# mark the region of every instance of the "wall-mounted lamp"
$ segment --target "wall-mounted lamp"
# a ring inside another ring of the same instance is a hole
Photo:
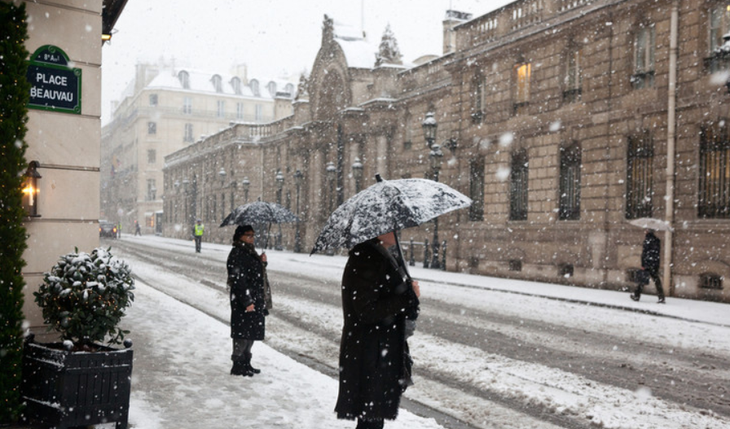
[[[26,214],[30,217],[41,217],[38,213],[38,198],[39,192],[37,180],[43,177],[36,171],[40,166],[39,161],[31,161],[24,175],[24,181],[22,187],[22,204]]]

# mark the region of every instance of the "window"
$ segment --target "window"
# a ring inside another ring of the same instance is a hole
[[[646,131],[628,137],[627,158],[627,162],[626,219],[633,219],[652,216],[653,176],[653,143],[650,134]]]
[[[193,124],[189,123],[185,123],[184,134],[184,142],[192,142],[194,141],[193,132]]]
[[[702,218],[730,218],[730,144],[728,140],[727,125],[724,120],[719,123],[704,127],[701,132],[699,168],[698,205],[698,216]]]
[[[155,149],[151,149],[147,151],[148,163],[149,164],[155,164],[156,162],[156,151]]]
[[[220,75],[215,75],[211,78],[211,82],[213,86],[216,93],[221,93],[223,92],[222,85],[222,79]]]
[[[473,202],[469,209],[469,221],[484,221],[484,192],[485,170],[485,162],[483,156],[478,159],[470,161],[470,195],[469,195]]]
[[[635,58],[634,74],[631,77],[631,84],[637,89],[654,87],[654,75],[655,29],[655,25],[641,25],[635,36],[634,44]]]
[[[709,12],[709,21],[708,25],[709,31],[709,42],[708,46],[709,50],[709,55],[706,60],[706,67],[712,72],[723,70],[730,68],[730,52],[721,49],[724,43],[723,36],[730,31],[730,3],[721,3],[711,8]]]
[[[241,95],[242,94],[241,83],[241,79],[237,77],[233,77],[231,81],[231,85],[233,88],[235,94],[237,95]]]
[[[256,104],[255,107],[255,122],[261,122],[263,118],[263,106],[259,104]]]
[[[186,114],[191,114],[192,112],[192,98],[188,97],[184,97],[183,102],[183,113]]]
[[[709,273],[705,273],[700,276],[700,288],[705,289],[723,290],[723,277],[715,274]]]
[[[157,130],[156,123],[154,122],[148,122],[148,134],[151,135],[155,135]]]
[[[531,68],[531,64],[526,62],[515,64],[514,69],[514,99],[513,114],[522,114],[526,112],[526,108],[530,99],[530,88]]]
[[[152,106],[157,106],[158,104],[158,94],[150,94],[149,97],[149,105]]]
[[[473,88],[472,97],[473,97],[472,120],[475,123],[481,123],[485,112],[485,79],[478,71],[474,77],[472,84]]]
[[[148,179],[147,182],[147,191],[146,200],[149,201],[154,201],[156,198],[156,192],[155,179]]]
[[[236,106],[236,119],[239,120],[243,120],[244,118],[244,104],[242,103],[237,103]]]
[[[527,220],[528,196],[528,160],[527,151],[523,149],[513,153],[512,157],[510,179],[510,207],[509,220]]]
[[[180,82],[183,89],[190,89],[190,84],[189,73],[186,71],[180,71],[178,74],[178,78]]]
[[[217,117],[221,117],[219,118],[225,117],[225,101],[221,100],[218,100],[217,103]]]
[[[575,143],[568,147],[561,147],[560,152],[559,204],[559,220],[576,220],[580,219],[581,170],[581,148],[579,144]]]
[[[582,49],[578,48],[572,48],[568,50],[566,65],[565,85],[563,95],[564,100],[569,103],[580,100],[582,91]]]

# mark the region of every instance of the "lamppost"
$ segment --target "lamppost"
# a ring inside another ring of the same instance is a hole
[[[275,179],[277,187],[277,204],[282,205],[282,199],[284,180],[284,176],[280,170],[278,170]],[[282,238],[281,223],[278,223],[278,233],[276,239],[275,250],[283,250],[282,242]]]
[[[363,165],[358,157],[356,157],[352,165],[353,176],[355,180],[355,193],[359,193],[361,189],[362,185],[363,169]]]
[[[294,253],[301,253],[302,249],[301,248],[302,242],[301,244],[300,221],[300,190],[303,179],[303,173],[297,169],[294,174],[294,178],[296,187],[296,213],[297,217],[296,224],[295,236]]]
[[[428,148],[430,149],[434,143],[436,139],[436,134],[438,125],[434,117],[434,113],[431,112],[426,113],[426,117],[422,123],[422,128],[424,132],[424,137],[426,141]]]
[[[328,206],[328,211],[331,213],[333,210],[333,203],[335,199],[334,190],[335,192],[334,186],[336,170],[334,163],[330,161],[326,166],[326,177],[329,184]]]
[[[438,183],[443,156],[440,145],[436,144],[432,144],[429,156],[430,165],[434,181]],[[438,216],[434,220],[434,226],[433,247],[431,268],[437,269],[441,268],[439,261],[439,250],[438,227]]]
[[[333,207],[335,199],[335,186],[336,168],[333,162],[328,162],[326,166],[326,177],[329,184],[329,192],[328,199],[329,197],[328,206],[328,214],[332,213],[334,209]],[[326,251],[326,254],[331,256],[334,255],[334,249],[329,247]]]
[[[223,167],[222,167],[218,173],[220,177],[221,181],[221,186],[223,189],[225,177],[226,176],[226,172]]]
[[[190,213],[190,204],[189,185],[190,181],[185,176],[182,181],[184,198],[185,216],[188,220],[188,222],[191,216]]]
[[[249,192],[250,182],[248,178],[249,177],[244,177],[241,183],[243,187],[244,191],[244,203],[247,203],[249,198]]]

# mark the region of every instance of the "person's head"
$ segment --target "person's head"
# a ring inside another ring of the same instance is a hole
[[[654,229],[646,228],[645,230],[645,234],[648,235],[654,235],[655,231]]]
[[[393,246],[396,244],[395,233],[393,232],[388,232],[377,237],[378,239],[385,248],[388,248]]]
[[[201,219],[197,219],[196,221],[198,225],[199,224],[201,223]]]
[[[253,227],[250,225],[243,225],[237,227],[234,234],[233,239],[233,243],[242,242],[248,244],[253,244],[254,240],[255,233]]]

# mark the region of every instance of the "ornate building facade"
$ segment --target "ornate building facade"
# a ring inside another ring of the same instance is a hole
[[[519,0],[478,18],[450,10],[444,22],[444,53],[415,64],[403,64],[391,40],[373,48],[361,36],[343,33],[325,16],[321,46],[309,77],[300,82],[292,115],[265,125],[238,124],[165,157],[163,235],[187,238],[192,219],[199,217],[214,226],[235,206],[259,198],[284,204],[300,215],[301,223],[283,226],[282,247],[308,252],[330,212],[357,191],[373,183],[376,172],[386,178],[423,177],[438,179],[472,197],[473,207],[441,217],[439,223],[401,232],[404,241],[435,236],[447,242],[447,270],[609,289],[632,288],[640,261],[643,231],[628,222],[639,217],[667,219],[674,230],[661,233],[663,279],[670,296],[730,301],[725,279],[730,275],[730,142],[727,131],[730,48],[723,38],[730,28],[728,1],[638,0]],[[232,231],[210,227],[210,241],[228,242]],[[434,138],[427,134],[425,124],[436,125]]]
[[[228,127],[233,123],[269,123],[292,114],[291,106],[295,85],[286,81],[249,79],[246,66],[242,65],[229,75],[181,68],[161,61],[157,64],[137,64],[135,77],[114,109],[112,120],[102,129],[101,177],[101,208],[100,217],[121,225],[123,230],[133,233],[135,221],[140,225],[142,234],[159,233],[162,229],[158,222],[162,208],[161,184],[163,180],[162,165],[165,156]]]

